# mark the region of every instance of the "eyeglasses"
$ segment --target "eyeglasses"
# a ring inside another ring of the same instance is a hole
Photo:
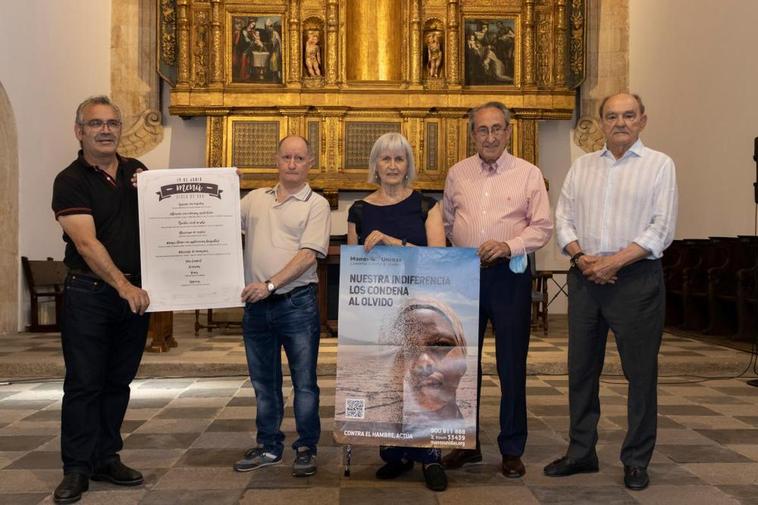
[[[107,125],[109,129],[113,130],[121,128],[122,124],[122,120],[113,119],[104,121],[99,119],[93,119],[79,124],[85,125],[90,128],[97,130],[102,129],[103,126]]]
[[[499,137],[503,135],[507,131],[507,126],[495,125],[489,128],[485,126],[481,126],[475,129],[476,136],[482,139],[486,139],[491,135],[495,137]]]

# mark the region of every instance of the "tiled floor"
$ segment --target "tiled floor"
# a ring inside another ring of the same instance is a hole
[[[436,504],[658,504],[673,505],[758,504],[758,388],[747,387],[743,379],[718,379],[698,382],[694,377],[674,377],[683,361],[689,362],[688,373],[729,375],[745,367],[749,355],[667,335],[662,349],[658,445],[650,467],[651,487],[639,493],[625,490],[618,454],[626,423],[624,377],[606,375],[601,386],[602,415],[599,448],[601,473],[557,479],[543,477],[542,467],[565,450],[568,424],[567,377],[552,374],[546,363],[565,360],[565,335],[533,339],[529,366],[542,374],[528,377],[529,439],[524,457],[528,472],[522,480],[508,480],[498,472],[497,433],[498,391],[497,379],[489,374],[484,380],[481,427],[485,463],[449,472],[450,488],[442,494],[425,490],[418,468],[394,482],[376,481],[373,474],[380,465],[376,448],[355,447],[351,478],[342,476],[341,449],[332,439],[335,378],[326,365],[320,375],[322,427],[318,473],[310,479],[296,479],[290,476],[291,450],[286,453],[283,465],[245,474],[235,473],[230,466],[253,441],[255,398],[245,377],[142,379],[134,382],[132,398],[123,428],[125,435],[124,461],[146,473],[146,483],[136,488],[122,488],[94,481],[82,500],[82,504],[188,504],[217,505],[236,504]],[[49,494],[61,478],[58,434],[62,385],[57,382],[18,382],[0,387],[0,504],[53,503]],[[223,352],[231,356],[241,352],[239,337],[228,335],[190,346],[195,337],[180,337],[181,354],[191,354],[189,347],[206,348],[195,353]],[[295,438],[291,405],[292,391],[288,381],[283,389],[287,403],[284,426],[289,443]],[[319,359],[334,363],[336,345],[326,340]],[[485,372],[491,365],[493,349],[487,346]],[[615,353],[609,345],[609,359]]]

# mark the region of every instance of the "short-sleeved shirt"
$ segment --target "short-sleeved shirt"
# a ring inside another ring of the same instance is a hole
[[[91,215],[94,220],[97,240],[102,243],[118,269],[127,274],[140,274],[140,257],[137,189],[132,185],[131,180],[137,169],[147,170],[142,163],[135,159],[118,156],[118,166],[115,180],[103,170],[86,162],[80,150],[78,158],[56,176],[53,189],[52,206],[56,219],[62,216],[81,214]],[[64,263],[72,270],[89,271],[90,267],[79,253],[70,237],[64,233],[63,238],[66,244]]]
[[[418,246],[427,246],[426,221],[429,211],[437,202],[433,198],[423,195],[417,191],[413,191],[408,197],[401,201],[391,205],[375,205],[363,200],[356,201],[350,208],[348,214],[348,222],[355,224],[359,244],[364,244],[367,237],[372,231],[377,230],[385,234]]]
[[[241,217],[242,231],[245,235],[244,267],[246,283],[266,281],[282,270],[301,249],[311,249],[321,258],[325,257],[328,250],[330,231],[330,208],[325,198],[317,194],[306,184],[300,191],[281,202],[276,201],[276,187],[256,189],[247,194],[241,201]],[[317,266],[314,264],[299,277],[286,285],[277,288],[277,293],[286,293],[298,287],[317,282]]]

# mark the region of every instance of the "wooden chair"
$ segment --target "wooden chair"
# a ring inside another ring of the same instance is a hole
[[[49,257],[45,260],[30,260],[25,256],[21,256],[21,262],[30,296],[31,307],[30,322],[26,329],[31,332],[49,332],[60,331],[60,319],[63,303],[63,287],[67,273],[67,269],[64,263]],[[55,304],[55,321],[50,324],[39,324],[39,308],[40,300],[52,299]]]
[[[539,271],[536,267],[535,254],[531,252],[528,256],[529,265],[532,275],[531,300],[531,328],[535,330],[543,329],[543,334],[547,335],[548,331],[548,281],[552,276],[552,272],[546,271]]]
[[[748,257],[752,258],[754,262],[754,266],[742,269],[737,272],[737,310],[738,328],[737,333],[732,337],[735,339],[752,341],[758,343],[758,236],[739,236],[740,240],[746,244]]]

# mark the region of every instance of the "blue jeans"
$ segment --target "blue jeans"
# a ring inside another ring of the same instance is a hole
[[[117,458],[123,445],[120,430],[130,397],[130,384],[136,373],[144,350],[149,320],[149,315],[136,315],[132,313],[127,302],[120,297],[114,288],[102,281],[85,275],[69,274],[65,283],[62,329],[62,346],[66,370],[61,419],[61,451],[64,473],[76,472],[91,476],[93,468]]]
[[[256,424],[258,445],[275,454],[282,454],[284,437],[280,428],[284,413],[281,353],[282,345],[287,357],[294,390],[294,410],[297,430],[299,437],[293,444],[294,449],[303,446],[315,451],[320,436],[319,395],[316,370],[320,333],[320,324],[317,300],[317,284],[311,284],[282,295],[274,294],[259,302],[246,304],[243,320],[243,334],[251,383],[255,391],[257,408]]]

